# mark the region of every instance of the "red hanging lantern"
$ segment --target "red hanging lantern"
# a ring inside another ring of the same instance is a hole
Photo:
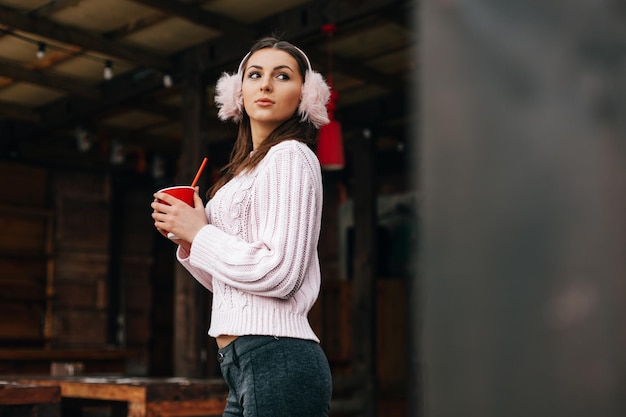
[[[330,123],[321,127],[319,131],[317,146],[317,153],[322,169],[329,170],[338,170],[343,168],[345,163],[344,158],[343,143],[341,129],[341,125],[338,121],[334,119],[334,110],[337,93],[331,89],[331,95],[327,107]]]
[[[338,93],[333,89],[332,78],[332,36],[337,27],[333,24],[326,24],[321,28],[328,35],[329,43],[328,53],[329,69],[329,74],[327,78],[331,91],[330,99],[326,107],[330,121],[330,123],[321,127],[318,134],[317,151],[317,155],[323,170],[336,170],[343,169],[345,162],[344,157],[343,142],[341,130],[341,125],[334,117],[334,112],[336,108],[336,102],[338,98]]]

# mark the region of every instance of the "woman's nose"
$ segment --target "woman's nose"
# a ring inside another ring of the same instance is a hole
[[[262,92],[263,91],[267,91],[271,90],[271,81],[269,77],[264,77],[266,78],[263,78],[260,87]]]

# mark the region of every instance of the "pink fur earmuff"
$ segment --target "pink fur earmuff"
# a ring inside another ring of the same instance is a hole
[[[296,47],[306,61],[307,68],[302,87],[300,103],[298,109],[298,113],[301,117],[301,121],[308,121],[318,128],[329,123],[328,113],[326,107],[330,97],[330,88],[320,73],[313,71],[309,59],[300,49]],[[237,73],[233,74],[224,73],[217,81],[215,91],[215,101],[218,108],[218,116],[222,121],[232,120],[239,123],[243,114],[243,99],[242,92],[243,64],[251,54],[249,52],[240,63]]]

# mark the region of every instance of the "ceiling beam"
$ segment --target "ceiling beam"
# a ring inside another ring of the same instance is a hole
[[[103,89],[101,98],[97,100],[88,100],[81,97],[71,96],[61,98],[52,103],[39,108],[39,113],[41,117],[40,123],[36,125],[20,125],[16,132],[17,139],[25,139],[37,137],[51,130],[86,121],[95,115],[121,105],[142,96],[150,94],[163,88],[162,79],[162,74],[153,70],[144,70],[144,73],[131,73],[120,75],[107,82]]]
[[[162,75],[151,73],[145,77],[138,72],[117,77],[103,85],[103,99],[92,103],[76,97],[67,97],[50,104],[41,109],[42,124],[22,129],[17,134],[20,139],[41,135],[45,131],[73,123],[118,105],[134,100],[143,95],[150,94],[162,88]],[[283,34],[284,38],[303,46],[326,40],[325,35],[321,30],[322,25],[329,22],[327,0],[313,0],[264,19],[253,27],[261,33],[269,33],[276,31]],[[221,36],[202,44],[184,50],[172,57],[172,61],[177,63],[177,67],[172,73],[184,74],[186,70],[201,71],[211,77],[216,77],[225,69],[233,70],[229,66],[238,63],[250,46],[250,42],[231,36]],[[340,26],[346,23],[352,23],[370,15],[404,5],[408,1],[388,0],[360,0],[357,5],[350,3],[353,7],[344,7],[342,3],[333,13],[333,22]],[[372,72],[362,71],[360,75],[371,81],[377,76]],[[362,63],[345,64],[350,73]],[[389,78],[383,74],[382,79]]]
[[[200,7],[191,5],[175,0],[132,0],[132,1],[161,11],[167,15],[173,15],[194,23],[217,31],[226,36],[234,36],[246,40],[250,40],[255,36],[251,27],[244,24],[229,17],[211,12]]]
[[[169,59],[146,52],[142,50],[117,43],[100,36],[71,27],[57,24],[49,20],[22,14],[0,5],[0,22],[9,27],[41,36],[55,41],[78,46],[84,49],[99,52],[120,59],[163,70],[170,70],[172,65]]]
[[[62,10],[71,6],[77,5],[81,0],[53,0],[41,6],[36,9],[29,12],[29,15],[34,16],[43,17],[48,16],[58,11]]]
[[[90,99],[97,99],[102,95],[99,89],[90,85],[72,78],[56,74],[51,74],[49,71],[43,72],[33,69],[25,68],[24,66],[6,61],[0,61],[0,76],[8,77],[16,81],[21,81],[57,90],[61,90],[78,96]]]
[[[152,14],[126,23],[122,26],[106,32],[103,36],[107,39],[114,40],[120,39],[131,34],[151,27],[169,18],[169,16],[157,11]]]
[[[285,39],[303,46],[317,42],[324,41],[326,36],[322,31],[322,25],[331,22],[336,24],[340,27],[345,23],[350,23],[380,12],[385,12],[412,2],[412,0],[361,0],[357,3],[351,2],[332,2],[332,11],[327,0],[313,0],[263,19],[251,26],[254,33],[264,34],[279,33]],[[247,41],[227,36],[221,36],[189,48],[177,54],[174,59],[178,67],[178,72],[182,73],[186,62],[193,62],[197,70],[219,74],[228,65],[238,62],[251,45],[251,40]]]

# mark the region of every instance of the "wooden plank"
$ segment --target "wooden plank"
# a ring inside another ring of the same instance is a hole
[[[149,205],[152,200],[153,189],[147,188],[140,190],[128,190],[123,193],[123,215],[121,219],[121,227],[124,238],[121,244],[121,252],[124,257],[131,256],[142,256],[146,259],[151,257],[153,252],[155,229],[150,213],[150,209]]]
[[[136,355],[137,351],[122,349],[0,349],[0,360],[25,361],[45,360],[58,361],[77,361],[100,360],[114,360],[127,358]]]
[[[198,399],[206,399],[215,395],[225,395],[227,392],[227,387],[222,378],[206,379],[172,378],[164,378],[158,379],[145,378],[143,379],[134,379],[134,383],[144,385],[147,387],[146,396],[147,401],[156,403],[178,401],[190,401]]]
[[[110,186],[108,176],[103,173],[94,173],[70,171],[56,171],[53,183],[53,193],[55,197],[72,197],[86,201],[103,202],[107,202],[110,197]]]
[[[83,367],[82,374],[87,375],[98,375],[107,374],[111,375],[122,374],[126,371],[126,362],[131,358],[137,357],[139,352],[132,349],[103,349],[99,348],[89,349],[50,349],[23,348],[19,349],[0,349],[0,374],[9,375],[47,375],[51,373],[52,365],[71,362],[80,363]]]
[[[127,312],[125,321],[126,325],[126,341],[129,346],[147,346],[149,343],[151,334],[150,331],[150,320],[151,316],[149,311],[147,312]]]
[[[32,416],[41,417],[60,417],[61,415],[59,404],[38,404],[34,405],[12,405],[3,407],[3,417],[34,417]]]
[[[43,305],[39,303],[33,303],[4,301],[0,306],[0,317],[4,317],[0,322],[0,340],[19,340],[30,341],[42,339],[42,328],[44,309]]]
[[[65,347],[79,346],[102,347],[107,345],[107,316],[105,311],[87,310],[57,310],[53,325],[55,330],[54,338],[57,344],[61,344]]]
[[[226,402],[226,394],[222,394],[215,398],[208,398],[205,400],[181,401],[168,401],[153,403],[148,403],[146,409],[146,417],[175,417],[198,416],[221,416],[224,410]]]
[[[0,164],[0,189],[5,190],[0,197],[0,202],[7,204],[23,205],[29,207],[44,207],[46,202],[47,170],[43,168],[9,161],[2,161]]]
[[[118,401],[145,402],[145,395],[146,391],[145,387],[120,383],[116,383],[114,379],[109,378],[91,377],[74,378],[70,377],[65,378],[61,377],[56,378],[52,377],[32,377],[27,376],[15,378],[19,382],[43,386],[58,386],[62,397]]]
[[[61,413],[61,403],[60,388],[57,386],[51,386],[45,387],[34,385],[19,384],[12,382],[0,381],[0,415],[3,417],[60,417]]]
[[[99,378],[90,379],[95,382],[91,383],[89,378],[83,380],[88,382],[87,383],[80,381],[64,381],[60,383],[61,389],[61,396],[66,397],[104,400],[121,401],[126,401],[138,403],[144,403],[146,400],[146,387],[142,386],[136,386],[125,384],[120,384],[113,382],[97,382]]]
[[[125,282],[126,306],[127,311],[144,312],[148,312],[151,310],[152,302],[152,293],[153,289],[150,281],[141,279],[141,278],[137,281],[133,282],[133,275],[127,275]]]
[[[56,256],[55,269],[55,281],[60,282],[79,282],[93,284],[107,279],[107,274],[109,259],[107,252],[86,253],[84,252],[72,252],[67,250],[65,251],[59,251]]]
[[[0,278],[8,281],[19,280],[30,281],[40,283],[45,283],[46,265],[46,261],[42,259],[38,260],[28,256],[20,257],[14,256],[13,254],[9,255],[0,254]]]
[[[9,405],[47,403],[55,403],[59,404],[61,399],[60,388],[58,385],[48,386],[41,386],[33,384],[23,384],[14,382],[0,381],[0,405],[3,406]],[[2,413],[0,415],[6,415]]]
[[[107,251],[109,243],[109,208],[105,201],[93,201],[85,200],[83,195],[67,196],[57,197],[56,239],[57,247],[61,249],[65,248],[87,250],[96,250]]]
[[[200,380],[177,378],[126,378],[104,377],[32,377],[27,376],[12,378],[16,382],[46,386],[60,386],[60,393],[68,406],[73,404],[78,405],[84,400],[127,402],[127,417],[171,417],[221,415],[224,408],[228,390],[226,385],[222,379]]]
[[[24,278],[14,277],[3,277],[3,269],[0,267],[0,300],[9,300],[16,301],[20,300],[29,301],[44,301],[45,297],[45,285],[40,278],[36,278],[25,276]]]
[[[103,280],[97,280],[97,281],[81,283],[76,281],[59,281],[56,286],[55,291],[55,304],[60,308],[67,309],[72,308],[92,310],[105,309],[107,304],[107,299],[106,282]]]
[[[47,228],[47,220],[43,218],[32,217],[16,214],[12,214],[0,211],[0,230],[3,230],[0,234],[0,252],[20,253],[20,252],[41,254],[45,253],[45,236]]]

